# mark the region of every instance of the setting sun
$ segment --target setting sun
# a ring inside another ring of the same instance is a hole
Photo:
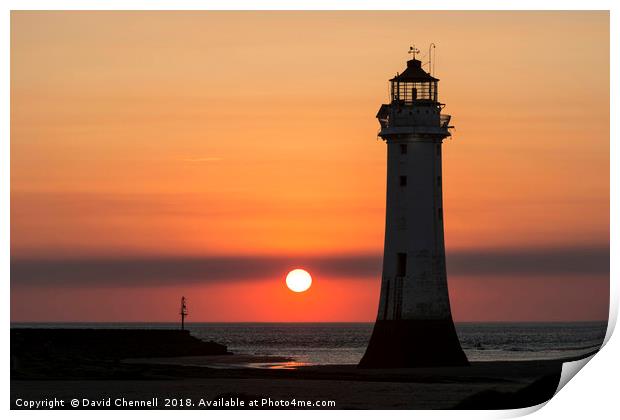
[[[286,283],[289,289],[295,292],[303,292],[309,289],[312,283],[312,279],[309,273],[302,269],[296,269],[289,272],[286,278]]]

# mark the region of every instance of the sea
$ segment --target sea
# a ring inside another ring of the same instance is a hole
[[[372,331],[373,323],[186,323],[186,328],[195,337],[227,345],[229,350],[236,354],[243,354],[292,358],[300,364],[308,365],[323,364],[357,364],[363,355]],[[456,329],[463,349],[470,361],[504,361],[547,360],[578,357],[600,349],[606,333],[607,322],[574,322],[570,323],[456,323]],[[161,329],[180,328],[178,323],[13,323],[10,327],[63,328],[134,328]]]

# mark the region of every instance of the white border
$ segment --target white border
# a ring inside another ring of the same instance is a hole
[[[374,0],[348,1],[344,0],[284,1],[265,0],[259,1],[228,0],[224,2],[180,0],[174,2],[158,0],[145,1],[117,0],[100,1],[72,0],[54,1],[10,1],[3,2],[5,12],[2,16],[2,26],[1,39],[4,58],[0,67],[2,102],[0,116],[2,132],[0,143],[0,267],[4,288],[4,300],[3,315],[7,326],[10,321],[9,305],[10,301],[9,270],[10,264],[9,212],[10,194],[10,114],[10,76],[9,71],[10,49],[10,10],[64,10],[69,9],[92,10],[131,10],[144,9],[167,10],[197,10],[201,9],[222,10],[258,9],[267,10],[373,10],[377,9],[406,10],[611,10],[611,151],[611,214],[618,214],[617,193],[613,187],[618,185],[618,171],[613,163],[618,163],[617,128],[616,120],[618,114],[615,102],[618,92],[618,7],[615,1],[536,1],[532,0],[512,1],[440,1]],[[533,417],[544,419],[567,418],[581,419],[585,416],[598,419],[615,418],[617,411],[615,384],[618,373],[618,362],[616,356],[620,347],[617,338],[609,339],[617,318],[618,304],[617,263],[618,247],[611,241],[611,286],[610,325],[604,349],[578,374],[579,378],[568,383],[543,409],[536,412]],[[493,411],[389,411],[390,417],[407,418],[500,418],[520,416],[534,411],[541,406],[532,409]],[[5,344],[1,349],[0,360],[3,360],[2,402],[5,410],[9,409],[9,348]],[[15,412],[10,416],[21,417],[82,418],[84,413],[71,411],[53,412]],[[200,418],[217,414],[198,411],[178,413],[156,411],[148,413],[149,417],[168,418],[172,415]],[[266,418],[282,418],[291,416],[290,412],[251,411],[242,413],[248,416]],[[318,416],[316,411],[296,411],[294,415],[302,419]],[[371,411],[358,411],[352,414],[362,418],[375,418],[378,413]],[[89,417],[97,419],[107,419],[111,412],[88,412]],[[237,418],[241,412],[218,412],[217,418]],[[611,237],[617,237],[617,223],[611,218]],[[133,412],[114,412],[115,416],[134,416],[145,414]],[[4,343],[8,343],[9,334],[8,327],[4,334]],[[322,412],[321,416],[337,416],[332,412]]]

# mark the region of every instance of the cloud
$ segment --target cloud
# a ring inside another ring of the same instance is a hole
[[[328,258],[288,258],[245,256],[186,258],[163,257],[159,258],[110,258],[54,260],[46,259],[11,259],[11,279],[13,285],[27,284],[32,285],[99,285],[103,286],[138,285],[146,284],[153,285],[172,284],[182,282],[199,282],[203,283],[260,279],[283,276],[291,269],[298,267],[305,267],[315,273],[332,276],[363,277],[380,274],[381,259],[379,256],[359,256]]]
[[[215,162],[224,160],[220,157],[197,157],[195,158],[186,158],[182,159],[183,161],[188,162],[198,163],[207,162]]]
[[[65,259],[60,260],[16,258],[11,259],[11,276],[12,286],[53,286],[141,286],[148,285],[152,286],[183,283],[202,283],[247,281],[283,277],[289,269],[303,267],[322,277],[379,278],[381,274],[382,259],[381,255],[352,255],[347,256],[302,258],[294,257],[272,257],[240,256],[192,258],[188,257],[160,257]],[[605,246],[584,248],[555,248],[539,250],[517,250],[507,251],[485,250],[459,251],[448,253],[447,266],[449,275],[463,275],[496,278],[511,276],[559,276],[564,275],[609,276],[609,248]]]
[[[608,246],[599,246],[597,247],[577,247],[511,250],[467,251],[448,253],[447,260],[447,268],[449,272],[461,275],[496,276],[519,275],[524,276],[557,275],[609,275],[610,267],[610,252]]]

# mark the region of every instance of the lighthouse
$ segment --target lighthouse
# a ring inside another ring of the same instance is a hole
[[[416,50],[412,48],[413,56],[404,71],[390,80],[390,103],[381,105],[377,115],[380,126],[379,136],[387,143],[387,189],[385,238],[380,298],[377,318],[368,347],[359,364],[359,368],[394,368],[467,365],[468,361],[460,345],[452,318],[447,283],[444,237],[444,211],[442,199],[442,143],[450,134],[450,116],[442,113],[444,105],[438,101],[438,80],[423,69],[421,61],[415,58]]]

